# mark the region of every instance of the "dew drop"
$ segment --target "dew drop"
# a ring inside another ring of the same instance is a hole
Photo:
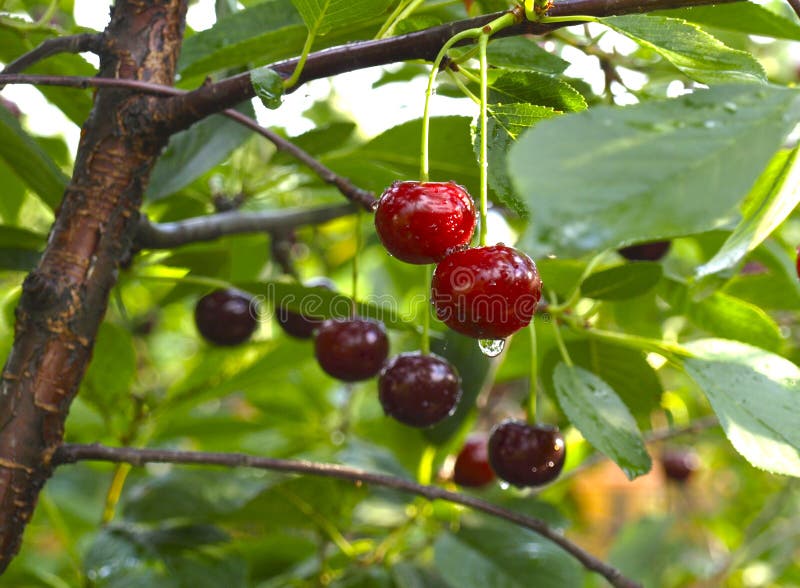
[[[505,344],[505,339],[479,339],[479,347],[482,353],[489,357],[495,357],[503,351]]]

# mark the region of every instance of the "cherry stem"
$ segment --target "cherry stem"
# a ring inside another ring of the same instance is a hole
[[[573,363],[562,337],[559,325],[559,321],[557,317],[554,317],[552,322],[555,341],[564,362],[569,367],[573,367]],[[554,304],[558,301],[554,292],[550,292],[548,297]]]
[[[534,319],[529,323],[530,357],[530,372],[529,395],[527,405],[527,419],[529,424],[536,424],[538,387],[537,385],[538,375],[537,337]]]
[[[423,321],[421,339],[421,350],[422,354],[426,355],[430,353],[430,316],[431,308],[429,295],[432,276],[432,268],[430,264],[425,264],[424,280],[424,298]]]
[[[488,117],[487,109],[488,105],[488,71],[487,54],[488,34],[481,34],[479,41],[480,81],[480,214],[479,243],[481,247],[486,246],[487,234],[488,192],[488,135],[487,131]]]
[[[358,295],[358,283],[359,263],[358,263],[360,251],[362,247],[362,232],[361,228],[362,222],[362,212],[360,208],[357,212],[355,220],[355,249],[352,266],[352,284],[351,293],[353,304],[353,314],[355,317]]]
[[[285,89],[292,88],[297,82],[301,75],[316,36],[315,32],[309,30],[307,34],[306,39],[301,54],[293,72],[288,79],[284,80],[283,85]]]
[[[417,9],[422,2],[422,0],[414,0],[400,3],[381,28],[374,38],[377,39],[381,39],[392,35],[397,24],[408,17],[412,13]]]

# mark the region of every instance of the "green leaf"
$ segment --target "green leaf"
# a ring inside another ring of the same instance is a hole
[[[510,147],[518,138],[520,134],[540,121],[558,115],[554,109],[525,103],[511,103],[509,104],[491,104],[488,108],[489,117],[487,126],[488,132],[487,142],[488,150],[489,184],[493,192],[494,200],[511,207],[521,217],[526,218],[529,212],[524,203],[514,192],[512,184],[507,172],[507,154]],[[476,132],[473,138],[475,157],[479,159],[480,147],[480,135]]]
[[[546,291],[552,291],[564,298],[569,295],[579,284],[586,267],[585,263],[575,259],[564,259],[552,257],[544,257],[536,261],[537,268],[539,272]]]
[[[776,473],[800,477],[800,413],[797,409],[800,398],[800,368],[781,357],[741,343],[719,339],[707,339],[685,345],[694,357],[683,362],[687,372],[698,384],[709,400],[734,448],[755,467]]]
[[[703,31],[697,26],[679,19],[648,15],[626,15],[600,19],[602,23],[642,45],[651,48],[693,80],[707,84],[738,82],[766,82],[766,77],[764,70],[755,58],[747,52],[732,49],[711,35]]]
[[[557,111],[571,112],[585,110],[587,106],[585,100],[581,94],[566,82],[555,77],[533,71],[512,71],[501,75],[490,82],[488,98],[490,103],[500,106],[510,103],[525,103],[552,108]]]
[[[800,150],[796,147],[790,151],[782,151],[777,154],[757,182],[744,204],[742,214],[743,218],[736,228],[713,258],[696,270],[695,274],[698,278],[715,273],[734,266],[749,252],[753,250],[769,236],[791,213],[800,201],[800,167],[798,163]]]
[[[640,351],[606,342],[589,339],[567,342],[567,349],[574,364],[596,375],[612,388],[640,423],[647,424],[650,414],[658,408],[663,390],[658,375],[646,359],[645,354]],[[548,391],[554,391],[553,378],[555,369],[561,362],[560,352],[554,348],[543,357],[541,372],[542,381]]]
[[[738,32],[751,35],[757,35],[791,40],[800,41],[800,25],[754,2],[738,2],[734,3],[692,7],[661,11],[654,13],[659,15],[683,19],[708,27]]]
[[[458,533],[442,532],[434,547],[434,557],[436,569],[450,585],[460,588],[527,588],[533,586],[540,588],[558,588],[581,585],[582,573],[576,561],[557,546],[531,531],[503,521],[492,521],[485,517],[474,516],[467,518]]]
[[[17,120],[4,108],[0,108],[0,157],[14,172],[25,183],[53,210],[61,201],[68,181],[67,177],[40,146],[24,131]]]
[[[322,35],[334,28],[351,25],[355,22],[366,20],[382,14],[392,4],[392,0],[292,0],[294,4],[304,21],[310,33],[314,35]]]
[[[0,225],[0,268],[8,270],[27,271],[33,268],[37,263],[46,242],[46,236],[18,227]]]
[[[782,348],[784,341],[779,327],[771,317],[759,307],[733,296],[721,292],[717,292],[709,296],[691,304],[687,310],[687,315],[691,322],[700,328],[712,334],[728,339],[734,339],[771,351],[777,352]]]
[[[523,37],[509,37],[498,39],[492,39],[488,47],[487,58],[491,65],[502,67],[506,69],[532,70],[550,74],[560,74],[569,66],[569,62],[541,48],[534,39]]]
[[[180,190],[226,159],[231,153],[253,134],[251,130],[222,115],[214,115],[203,120],[186,130],[172,136],[167,147],[160,156],[152,173],[146,197],[153,201],[162,199]],[[236,108],[241,112],[253,118],[254,112],[250,103],[246,102]]]
[[[261,101],[264,106],[269,109],[276,109],[281,106],[284,90],[283,77],[267,65],[256,69],[250,72],[251,82],[256,95]]]
[[[563,363],[556,366],[553,379],[557,396],[562,409],[572,423],[581,433],[587,441],[618,464],[628,478],[632,479],[649,471],[652,464],[640,432],[632,415],[613,389],[596,375],[578,366],[570,366]]]
[[[653,262],[637,262],[621,265],[593,273],[585,279],[581,285],[581,294],[585,297],[602,300],[622,300],[636,297],[646,293],[655,287],[661,279],[663,272],[661,264]]]
[[[130,331],[106,321],[101,324],[95,344],[93,356],[83,383],[82,397],[97,408],[105,415],[118,410],[130,393],[136,374],[136,355]]]
[[[535,248],[536,240],[544,242],[562,254],[601,249],[701,232],[712,228],[730,217],[737,202],[746,194],[800,117],[798,93],[787,88],[735,85],[703,90],[672,100],[647,102],[628,107],[596,107],[581,113],[569,114],[539,123],[510,148],[509,169],[517,194],[523,195],[530,210],[536,210],[536,220],[524,237],[522,247]]]
[[[324,163],[362,187],[380,193],[396,179],[419,179],[419,147],[421,139],[421,119],[416,119],[391,128],[363,145],[346,152],[339,152],[320,158]],[[472,148],[470,133],[470,118],[454,116],[430,118],[430,176],[432,181],[443,181],[452,180],[466,187],[472,195],[479,194],[479,169]]]

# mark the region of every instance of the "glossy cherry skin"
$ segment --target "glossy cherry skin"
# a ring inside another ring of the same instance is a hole
[[[231,346],[241,344],[249,339],[257,327],[256,311],[252,307],[252,298],[245,293],[230,289],[214,291],[201,298],[195,306],[194,318],[198,330],[203,337],[212,344],[223,346]]]
[[[483,339],[503,339],[529,324],[541,296],[542,284],[535,263],[521,251],[500,244],[495,246],[475,248],[453,253],[437,265],[432,280],[431,298],[438,318],[455,331],[471,337]]]
[[[385,328],[382,323],[370,319],[358,318],[350,319],[329,319],[322,322],[316,331],[314,338],[315,356],[321,368],[332,377],[347,382],[366,380],[378,374],[388,355],[389,343]]]
[[[314,331],[322,323],[322,319],[309,318],[301,313],[288,310],[279,306],[275,310],[276,320],[283,330],[290,336],[300,339],[308,339],[312,337]],[[311,279],[304,283],[305,286],[311,288],[323,288],[330,291],[335,291],[335,284],[327,278],[323,277]],[[314,300],[309,299],[308,302],[313,304]],[[300,301],[302,307],[304,300]],[[309,297],[314,296],[309,293]]]
[[[495,479],[495,475],[489,463],[488,456],[487,437],[481,433],[469,436],[457,457],[454,466],[453,479],[456,484],[465,487],[481,487],[490,483]]]
[[[661,259],[666,255],[670,248],[671,242],[667,240],[665,241],[656,241],[638,244],[619,249],[618,253],[630,261],[657,261]]]
[[[666,477],[674,482],[683,483],[687,482],[692,475],[699,467],[699,461],[697,455],[692,451],[685,449],[670,449],[664,451],[661,456],[661,464]]]
[[[422,354],[414,352],[400,354],[392,358],[381,371],[378,384],[380,402],[386,414],[409,426],[423,428],[431,426],[441,421],[453,413],[461,396],[461,381],[456,369],[446,360],[434,354]]]
[[[507,420],[495,426],[491,432],[488,447],[489,462],[497,476],[511,484],[522,487],[543,485],[555,479],[561,471],[565,460],[566,449],[563,437],[556,427],[545,425],[532,426],[522,421]]]
[[[476,223],[476,212],[473,200],[464,188],[452,182],[437,182],[399,181],[393,183],[382,195],[376,208],[374,220],[378,236],[389,253],[400,260],[414,264],[436,263],[450,253],[467,247],[473,235]]]

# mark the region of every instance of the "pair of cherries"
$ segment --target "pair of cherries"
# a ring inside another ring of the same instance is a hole
[[[502,244],[469,248],[476,224],[476,212],[473,200],[464,188],[453,182],[397,181],[381,195],[375,214],[375,225],[378,236],[389,253],[400,260],[413,264],[437,263],[431,286],[431,298],[437,317],[455,331],[476,339],[502,339],[529,324],[541,296],[541,282],[535,263],[522,252]]]

